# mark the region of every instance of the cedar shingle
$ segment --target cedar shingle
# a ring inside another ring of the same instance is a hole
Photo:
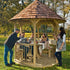
[[[56,19],[64,20],[64,19],[55,13],[52,9],[48,8],[48,6],[46,6],[46,5],[41,3],[40,1],[36,0],[33,2],[28,6],[20,12],[17,14],[12,18],[10,19],[12,20],[19,19],[23,18],[21,19],[28,18],[34,18],[32,19],[39,18],[45,18],[48,19],[46,18],[53,19],[51,18]]]

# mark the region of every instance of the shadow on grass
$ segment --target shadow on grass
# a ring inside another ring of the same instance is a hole
[[[16,64],[12,66],[14,69],[23,70],[34,70],[34,68],[24,66],[22,65]],[[35,68],[35,70],[36,70],[36,69]]]
[[[12,66],[13,68],[21,70],[60,70],[56,68],[56,66],[43,68],[37,68],[27,67],[23,65],[16,64]]]
[[[20,67],[12,66],[13,68],[17,70],[17,69],[20,70],[28,70]]]

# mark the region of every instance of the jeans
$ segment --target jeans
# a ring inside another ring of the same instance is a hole
[[[27,58],[26,57],[29,50],[29,48],[24,46],[25,45],[21,46],[20,47],[20,48],[25,50],[25,53],[23,53],[23,57]],[[32,49],[31,54],[32,52],[32,57],[33,55],[33,46],[30,46],[30,49]]]
[[[25,58],[26,58],[28,51],[28,47],[23,46],[23,47],[25,50],[25,54],[24,53],[23,56],[25,55]]]
[[[4,62],[6,66],[8,63],[7,59],[8,53],[9,51],[10,53],[10,58],[9,56],[10,60],[10,65],[12,62],[13,50],[7,47],[9,46],[5,45],[3,46],[5,46],[4,53]]]
[[[20,47],[20,48],[25,50],[25,53],[23,53],[23,57],[25,57],[26,58],[29,48],[24,46],[25,45],[21,46]]]
[[[55,55],[58,61],[59,65],[62,65],[62,56],[61,52],[56,52]]]
[[[34,47],[32,46],[29,47],[32,48],[32,55],[33,57],[33,53]]]

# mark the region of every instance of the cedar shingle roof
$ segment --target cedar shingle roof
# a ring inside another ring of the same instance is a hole
[[[64,20],[63,18],[62,18],[53,11],[52,9],[48,8],[48,6],[46,6],[46,5],[41,3],[40,1],[36,0],[33,2],[28,6],[20,12],[17,14],[12,18],[9,20],[13,20],[24,19],[30,19],[34,18],[32,19],[38,18],[43,19],[41,18],[52,19],[57,19],[65,21]]]

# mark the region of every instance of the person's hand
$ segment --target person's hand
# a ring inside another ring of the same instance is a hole
[[[59,50],[62,50],[62,47],[60,47]]]

